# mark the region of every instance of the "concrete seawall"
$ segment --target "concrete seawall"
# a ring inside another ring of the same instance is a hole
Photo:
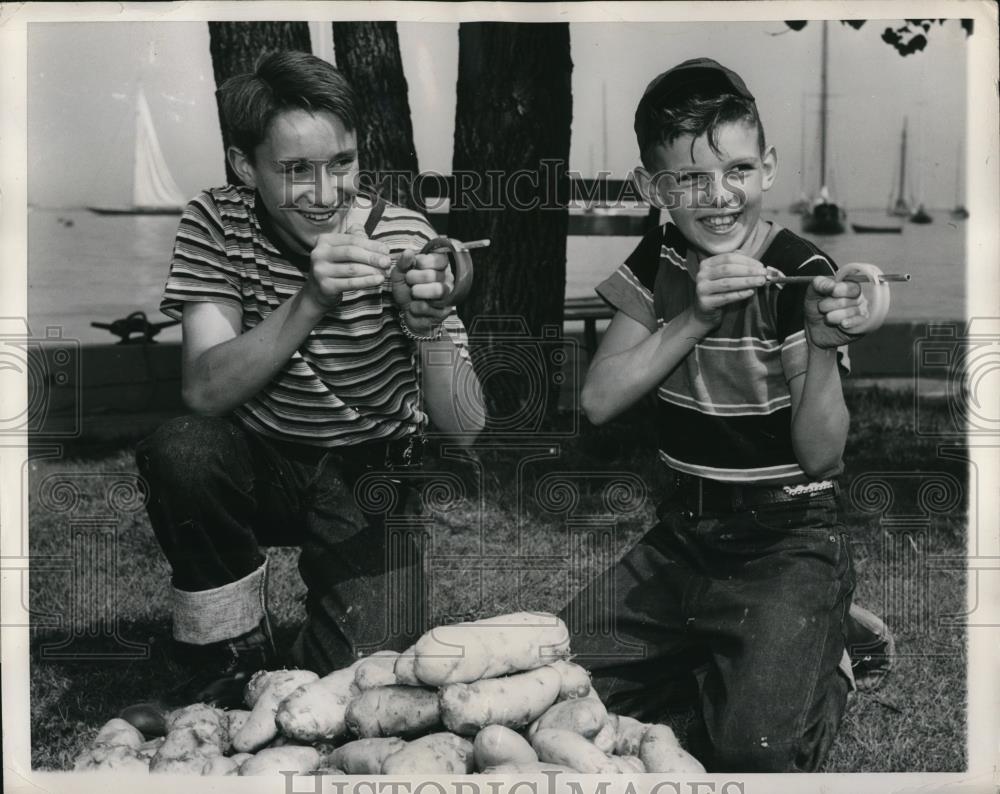
[[[38,441],[147,432],[166,418],[184,412],[180,396],[180,344],[77,345],[55,342],[29,348],[29,425],[33,440]],[[972,343],[997,339],[996,334],[983,336],[974,328],[958,321],[951,323],[899,323],[886,325],[876,334],[850,345],[852,370],[848,385],[866,386],[893,383],[897,388],[910,386],[943,394],[947,384],[962,372],[957,366]],[[577,405],[573,384],[581,384],[588,364],[581,323],[569,323],[562,340],[565,353],[554,367],[550,365],[549,377],[558,375],[566,385],[559,404],[566,409]],[[558,328],[545,339],[545,346],[559,343]]]
[[[961,350],[968,336],[966,323],[959,321],[934,323],[888,323],[876,333],[852,343],[849,347],[852,376],[862,378],[913,378],[917,376],[936,378],[946,377],[948,367],[943,365],[941,356],[931,355],[928,360],[928,351],[947,353],[949,349]],[[578,350],[580,360],[585,366],[588,358],[584,349],[583,332],[580,323],[573,323],[579,327],[568,329],[566,336]]]

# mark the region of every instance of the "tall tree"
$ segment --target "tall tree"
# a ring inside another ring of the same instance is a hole
[[[546,327],[561,335],[566,272],[569,183],[567,173],[572,115],[570,38],[568,23],[476,23],[460,24],[456,124],[452,172],[456,186],[448,221],[449,236],[464,240],[491,238],[492,246],[475,254],[475,288],[461,311],[464,321],[477,331],[474,350],[493,428],[530,431],[538,420],[537,409],[555,409],[558,398],[559,342]],[[526,328],[530,339],[519,341],[509,333]],[[494,321],[501,316],[515,319],[513,327]]]
[[[234,75],[253,71],[257,59],[264,53],[274,50],[293,50],[311,52],[311,44],[307,22],[209,22],[210,49],[216,86],[221,86],[226,79]],[[238,184],[239,180],[226,159],[226,178],[230,183]],[[223,151],[228,150],[229,142],[223,127]]]
[[[358,90],[359,108],[358,144],[362,169],[377,175],[374,185],[386,199],[403,206],[422,210],[418,195],[414,194],[411,181],[418,172],[418,162],[413,139],[413,131],[408,100],[408,86],[403,71],[396,22],[337,22],[332,25],[337,67]]]
[[[903,57],[923,50],[928,44],[928,37],[934,24],[942,25],[948,20],[942,19],[908,19],[899,24],[891,25],[884,28],[881,37],[884,42],[895,49]],[[792,20],[785,23],[790,30],[799,31],[806,27],[808,22],[804,20]],[[972,18],[958,20],[968,36],[972,35],[974,27]],[[858,30],[866,24],[866,20],[855,20],[841,20],[842,24]]]

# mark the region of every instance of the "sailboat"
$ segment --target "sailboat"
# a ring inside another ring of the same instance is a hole
[[[822,26],[821,57],[820,126],[820,191],[807,213],[803,214],[803,230],[808,233],[830,235],[843,233],[845,229],[844,224],[846,213],[831,197],[827,186],[827,167],[826,158],[828,110],[827,68],[828,62],[828,25],[825,19]]]
[[[186,198],[171,174],[162,152],[153,122],[149,106],[141,85],[136,97],[135,134],[132,191],[132,203],[124,206],[89,206],[91,211],[101,214],[179,214],[186,203]]]
[[[805,129],[806,124],[805,113],[806,98],[803,93],[802,102],[802,117],[800,129],[800,166],[799,170],[800,182],[800,197],[789,206],[789,212],[796,215],[802,215],[809,212],[811,205],[806,194],[805,185],[805,164],[806,160],[805,149],[805,140],[806,136]]]
[[[907,202],[905,196],[905,179],[907,136],[907,120],[904,116],[904,119],[901,140],[899,174],[898,191],[894,202],[890,199],[890,204],[887,211],[889,215],[899,217],[907,217],[911,215],[911,207]]]
[[[916,188],[913,199],[911,197],[911,206],[917,207],[911,213],[909,217],[909,222],[920,225],[925,225],[933,222],[933,218],[926,210],[922,198],[924,194],[922,173],[919,168],[916,173]],[[921,154],[923,150],[922,141],[922,134],[923,126],[921,122],[918,126],[917,152]]]
[[[954,220],[964,220],[969,218],[969,213],[962,200],[962,168],[961,145],[960,145],[956,160],[956,177],[955,181],[956,187],[955,207],[950,211],[950,217]]]
[[[923,203],[920,203],[915,211],[911,215],[909,219],[911,223],[923,225],[933,223],[933,217],[927,212]]]

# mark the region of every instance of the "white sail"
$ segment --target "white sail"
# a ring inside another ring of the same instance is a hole
[[[180,208],[186,203],[186,199],[170,172],[164,157],[154,128],[149,106],[143,91],[140,86],[136,101],[136,123],[133,191],[133,205],[137,208]]]

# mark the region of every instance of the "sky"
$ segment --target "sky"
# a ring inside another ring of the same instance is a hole
[[[134,99],[140,83],[147,96],[164,155],[178,184],[186,195],[225,181],[206,22],[68,22],[30,24],[28,38],[28,122],[29,204],[58,207],[127,203],[131,184]],[[778,150],[779,177],[767,200],[777,209],[816,188],[821,23],[814,21],[798,33],[777,22],[570,23],[573,69],[573,117],[570,168],[587,175],[600,168],[624,178],[638,161],[632,126],[634,107],[651,77],[686,58],[709,55],[739,72],[757,98],[768,139]],[[830,22],[830,122],[828,136],[834,195],[848,207],[885,207],[897,173],[900,135],[904,117],[909,117],[912,190],[931,207],[953,206],[966,129],[966,38],[956,19],[932,30],[926,50],[904,58],[880,39],[885,23],[871,21],[860,30]],[[398,23],[420,169],[448,173],[451,161],[458,51],[457,23]],[[312,23],[313,47],[318,54],[334,58],[326,24]],[[609,136],[605,151],[602,129],[606,119]]]

